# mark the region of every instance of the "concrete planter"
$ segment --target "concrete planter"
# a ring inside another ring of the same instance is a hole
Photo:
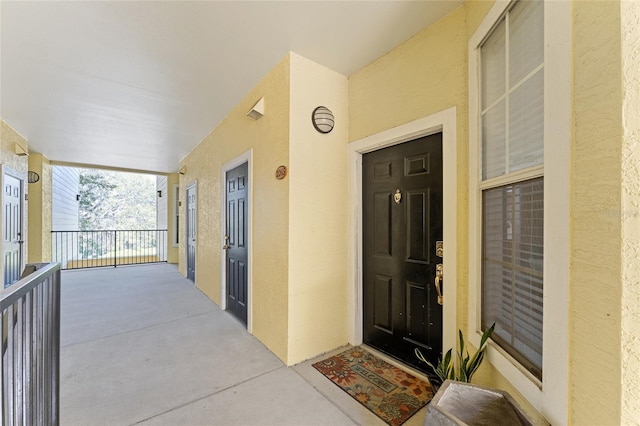
[[[442,385],[428,406],[427,412],[424,423],[425,426],[471,426],[490,425],[531,426],[532,423],[515,401],[507,392],[456,381],[446,380]]]

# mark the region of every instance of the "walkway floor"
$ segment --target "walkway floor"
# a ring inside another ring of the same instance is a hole
[[[217,306],[178,273],[174,265],[159,264],[62,272],[61,374],[61,425],[326,425],[381,425],[385,424],[311,367],[314,359],[289,369],[236,320]],[[404,424],[411,426],[422,424],[424,409]]]

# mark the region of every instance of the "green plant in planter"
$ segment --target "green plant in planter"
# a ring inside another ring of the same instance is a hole
[[[483,333],[479,347],[473,356],[470,356],[468,350],[465,351],[465,341],[461,330],[459,330],[459,350],[457,353],[457,364],[452,354],[453,347],[448,350],[443,359],[439,360],[437,367],[425,359],[425,358],[418,348],[415,349],[415,355],[420,361],[424,362],[433,370],[439,381],[438,386],[448,379],[464,382],[470,382],[473,375],[477,370],[483,361],[486,351],[486,342],[493,332],[495,328],[495,323]]]

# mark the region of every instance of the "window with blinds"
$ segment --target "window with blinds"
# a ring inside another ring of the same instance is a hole
[[[482,326],[485,330],[495,322],[497,327],[491,338],[538,378],[542,378],[543,270],[543,219],[544,215],[543,138],[544,123],[543,110],[544,69],[543,11],[544,3],[540,1],[517,1],[483,43],[480,50],[480,75],[481,171],[480,188],[482,195]]]

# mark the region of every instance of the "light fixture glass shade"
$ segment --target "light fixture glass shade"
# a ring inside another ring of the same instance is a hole
[[[35,183],[39,181],[40,179],[40,178],[39,174],[33,171],[28,171],[28,183]]]
[[[329,133],[333,129],[335,122],[333,113],[327,108],[323,106],[319,106],[313,111],[312,116],[312,121],[315,128],[318,132],[323,133]]]

